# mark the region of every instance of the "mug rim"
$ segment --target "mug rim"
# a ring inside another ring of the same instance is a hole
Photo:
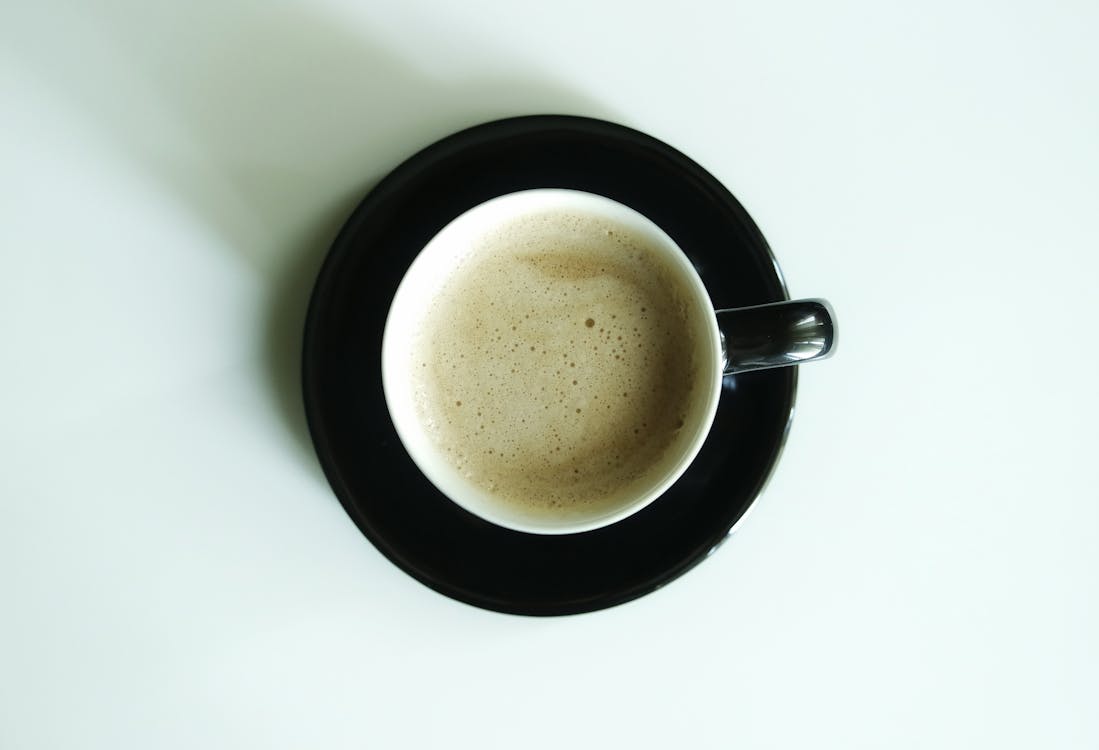
[[[654,502],[689,468],[709,433],[716,414],[722,379],[720,334],[715,308],[701,277],[686,254],[658,225],[639,211],[604,195],[568,188],[532,188],[499,195],[466,210],[434,234],[411,262],[391,301],[382,336],[382,383],[386,406],[398,436],[410,457],[429,481],[452,502],[484,520],[515,531],[537,534],[568,534],[588,532],[620,522]],[[578,210],[630,224],[630,228],[646,232],[654,247],[672,261],[692,292],[692,303],[708,313],[702,321],[706,329],[706,363],[708,390],[705,404],[696,413],[690,441],[681,446],[674,465],[641,493],[605,512],[581,516],[579,520],[537,519],[502,506],[491,493],[462,478],[437,451],[414,411],[404,360],[409,354],[409,329],[418,327],[405,321],[419,312],[421,323],[426,302],[419,296],[424,292],[422,277],[433,274],[448,275],[438,271],[441,256],[446,256],[448,236],[470,231],[467,227],[489,211],[503,211],[505,216],[492,221],[507,221],[540,211],[562,209]]]

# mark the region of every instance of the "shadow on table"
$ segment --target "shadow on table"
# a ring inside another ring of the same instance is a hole
[[[356,20],[336,18],[319,9],[231,2],[205,14],[189,13],[186,5],[145,4],[131,1],[83,3],[78,9],[29,11],[19,21],[59,28],[57,45],[81,45],[83,63],[77,70],[56,61],[49,48],[23,49],[19,52],[122,151],[216,232],[267,280],[266,322],[261,346],[271,398],[308,461],[314,459],[301,401],[299,365],[305,310],[316,273],[337,230],[356,203],[391,168],[423,146],[455,130],[501,116],[551,112],[613,118],[602,106],[537,74],[522,72],[522,62],[486,48],[483,40],[462,40],[461,29],[448,29],[446,34],[403,39],[400,52],[376,38]],[[0,36],[18,48],[20,31],[17,23]]]

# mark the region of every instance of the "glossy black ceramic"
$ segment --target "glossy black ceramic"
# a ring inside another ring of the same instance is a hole
[[[609,607],[654,591],[700,562],[721,542],[754,501],[778,457],[793,409],[797,368],[789,367],[725,377],[714,426],[698,457],[671,489],[641,512],[603,529],[573,535],[534,535],[504,529],[477,518],[452,503],[422,476],[398,441],[383,398],[380,364],[382,335],[389,304],[406,269],[428,240],[455,217],[490,198],[519,190],[550,187],[582,190],[607,196],[647,215],[676,241],[696,266],[716,307],[740,307],[787,299],[784,285],[764,238],[743,208],[715,178],[678,151],[643,133],[604,121],[566,116],[532,116],[490,122],[458,133],[427,147],[394,170],[358,206],[336,239],[316,283],[306,324],[303,359],[303,388],[308,421],[318,456],[337,497],[365,536],[394,563],[421,582],[450,597],[487,609],[527,615],[564,615]]]

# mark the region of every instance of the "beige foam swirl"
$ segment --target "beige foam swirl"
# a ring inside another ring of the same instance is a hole
[[[505,502],[547,513],[614,505],[642,493],[661,479],[678,456],[684,422],[689,422],[703,393],[697,352],[703,328],[681,273],[641,236],[593,215],[550,212],[515,220],[481,239],[434,299],[417,336],[411,366],[418,413],[436,445],[468,480]]]

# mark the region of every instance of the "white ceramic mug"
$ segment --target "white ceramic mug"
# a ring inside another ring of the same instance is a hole
[[[703,282],[687,256],[665,232],[638,211],[603,196],[565,189],[535,189],[504,195],[476,206],[453,220],[428,242],[404,275],[389,309],[382,344],[382,380],[387,407],[397,434],[416,466],[449,500],[485,520],[516,531],[545,534],[579,533],[603,527],[637,513],[662,495],[689,467],[706,440],[717,409],[723,374],[793,364],[830,355],[835,347],[831,309],[821,300],[802,300],[734,310],[715,310]],[[644,237],[650,247],[660,252],[679,278],[679,287],[691,296],[686,303],[701,310],[705,326],[696,355],[706,388],[692,396],[689,422],[681,428],[688,437],[676,443],[677,456],[665,456],[666,470],[613,507],[548,516],[505,503],[469,480],[451,464],[430,436],[417,411],[410,374],[414,343],[430,306],[425,302],[435,297],[485,232],[525,216],[550,209],[598,216]]]

